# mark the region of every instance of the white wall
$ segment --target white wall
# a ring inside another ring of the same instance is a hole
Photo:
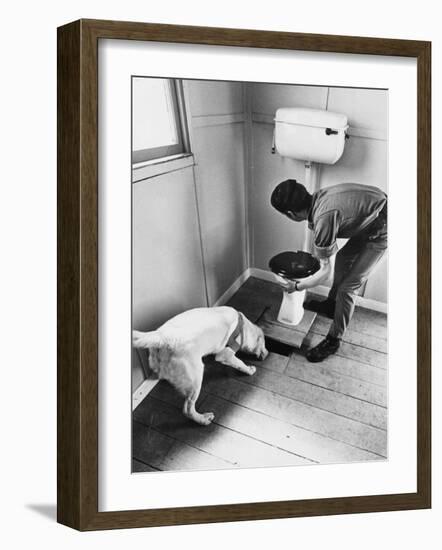
[[[327,88],[254,83],[248,85],[251,106],[249,115],[252,121],[252,169],[249,198],[249,213],[251,229],[250,245],[251,249],[251,266],[268,270],[268,262],[276,253],[286,250],[302,249],[304,224],[295,224],[274,210],[270,204],[271,192],[278,183],[289,178],[304,182],[304,164],[299,161],[283,157],[271,153],[274,124],[273,120],[277,107],[305,107],[322,109],[326,107]]]
[[[195,193],[193,168],[189,167],[184,169],[133,183],[133,326],[138,330],[153,330],[175,314],[190,308],[205,305],[206,296]],[[141,362],[146,359],[144,352],[133,352],[132,373],[132,386],[134,391],[145,378]]]
[[[303,162],[271,154],[273,131],[273,118],[277,107],[306,107],[340,112],[348,115],[351,137],[347,142],[342,158],[333,166],[322,165],[320,171],[320,186],[324,187],[345,182],[354,182],[376,186],[388,192],[388,127],[388,92],[384,90],[360,90],[354,89],[263,84],[250,84],[248,88],[251,98],[252,139],[253,143],[252,150],[253,166],[249,198],[251,255],[251,266],[267,270],[269,259],[280,251],[302,249],[306,223],[293,223],[270,207],[270,196],[273,189],[279,182],[290,178],[305,183],[305,171]],[[363,292],[364,297],[387,303],[387,262],[385,257],[371,276]]]
[[[399,548],[403,550],[436,549],[440,546],[440,527],[442,519],[442,481],[440,464],[442,460],[442,402],[436,390],[433,405],[433,435],[434,491],[433,509],[429,510],[196,525],[86,533],[79,533],[55,524],[56,414],[56,262],[55,184],[56,62],[55,27],[81,17],[290,31],[433,40],[433,112],[435,121],[442,121],[442,41],[438,3],[430,0],[402,4],[373,0],[362,7],[350,1],[287,2],[275,0],[270,4],[248,0],[215,2],[169,0],[161,3],[145,3],[134,0],[106,0],[78,0],[74,3],[42,2],[17,2],[4,5],[5,20],[20,21],[20,40],[14,24],[5,25],[1,37],[4,52],[3,69],[11,85],[2,87],[2,105],[7,106],[2,117],[2,194],[0,222],[2,239],[1,302],[2,306],[0,360],[3,367],[0,404],[2,419],[2,497],[0,506],[6,518],[2,530],[2,540],[12,548],[33,548],[44,544],[45,549],[91,550],[103,545],[109,550],[138,547],[224,550],[246,543],[255,550],[267,550],[282,542],[315,549],[366,550]],[[441,278],[442,190],[442,160],[439,154],[433,155],[434,252],[433,365],[433,384],[437,390],[442,384],[442,341],[440,336],[442,329],[442,287],[436,283]],[[26,152],[26,167],[32,167],[32,177],[17,178],[17,167],[23,166],[23,148],[17,146],[24,134],[32,145]],[[21,368],[24,349],[32,350],[30,361],[26,361],[26,382],[17,387],[17,373]],[[433,126],[434,152],[442,150],[442,127],[436,122]],[[23,324],[25,310],[29,324]],[[28,98],[32,82],[32,102]],[[10,388],[20,387],[20,394]],[[26,348],[22,345],[26,333]]]
[[[194,185],[193,168],[189,167],[182,170],[172,172],[133,184],[133,326],[139,330],[152,330],[178,312],[205,304],[205,295],[202,259]]]
[[[196,165],[195,170],[204,261],[208,298],[208,305],[213,305],[247,267],[245,251],[246,236],[245,213],[245,158],[243,102],[244,91],[241,83],[225,82],[185,81],[185,86],[192,123],[192,150],[195,156]]]
[[[243,84],[224,82],[185,81],[184,86],[191,145],[196,165],[133,183],[133,327],[139,330],[153,330],[172,316],[190,308],[211,305],[225,292],[246,268],[245,192],[243,90]],[[133,353],[132,385],[135,390],[145,378],[142,365],[145,360],[145,353]]]

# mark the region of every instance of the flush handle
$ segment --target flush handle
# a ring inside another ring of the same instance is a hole
[[[334,130],[330,128],[326,128],[325,131],[326,135],[337,135],[338,133],[338,131],[336,130]]]

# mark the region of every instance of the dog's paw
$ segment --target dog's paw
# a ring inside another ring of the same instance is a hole
[[[247,374],[250,375],[251,375],[255,374],[256,370],[256,367],[251,365],[248,366]]]
[[[211,424],[215,417],[215,416],[213,412],[210,412],[202,414],[201,424],[206,426]]]

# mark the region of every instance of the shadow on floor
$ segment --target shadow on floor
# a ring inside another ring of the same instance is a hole
[[[56,521],[57,513],[57,508],[55,504],[26,504],[25,507],[30,510],[33,511],[42,516],[53,521]]]

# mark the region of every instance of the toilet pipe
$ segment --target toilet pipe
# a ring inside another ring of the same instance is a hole
[[[320,166],[318,163],[307,161],[305,164],[305,186],[308,192],[312,194],[319,190],[320,176]],[[305,230],[303,245],[303,251],[311,253],[312,249],[313,234],[308,227],[308,222],[307,222]]]

